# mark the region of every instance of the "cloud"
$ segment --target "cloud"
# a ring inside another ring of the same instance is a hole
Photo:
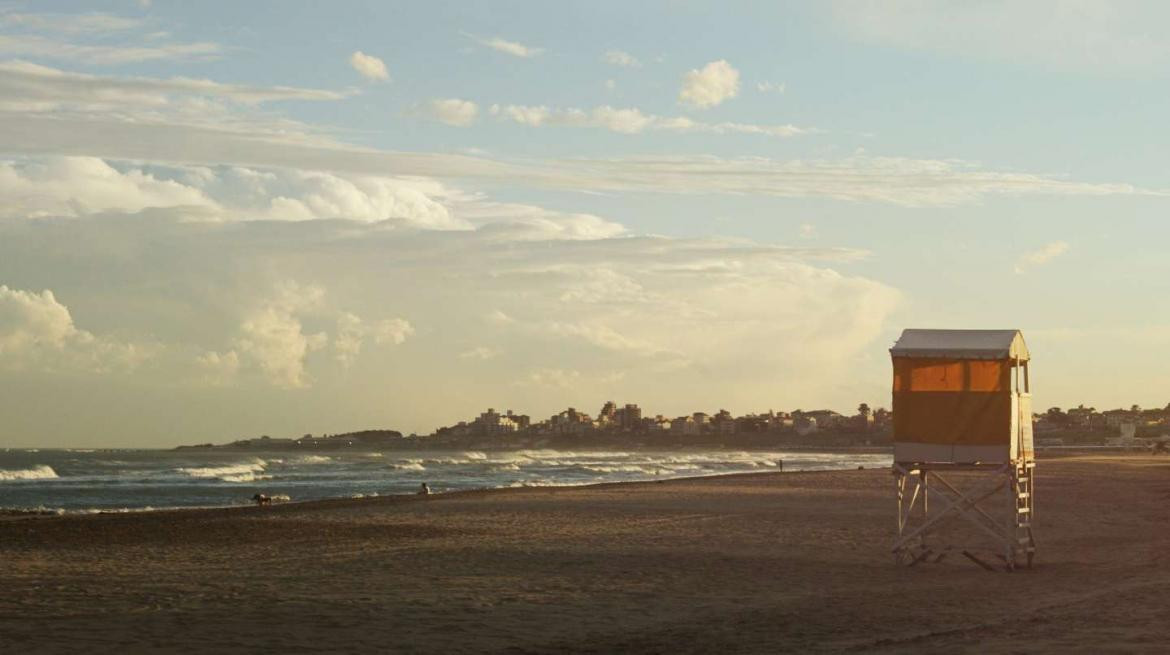
[[[461,99],[452,98],[448,99],[433,99],[421,107],[421,114],[445,124],[460,127],[465,127],[474,123],[478,113],[478,106],[474,102]]]
[[[400,345],[410,336],[415,332],[413,326],[406,320],[397,318],[380,321],[373,328],[372,332],[376,344],[381,345],[389,344]]]
[[[1170,48],[1159,26],[1170,20],[1167,4],[1159,2],[1104,3],[1049,0],[1024,3],[1002,1],[973,3],[914,0],[887,1],[833,2],[833,19],[846,35],[865,43],[972,58],[996,60],[1051,69],[1096,72],[1141,71],[1164,67],[1170,60]]]
[[[1024,273],[1032,269],[1046,264],[1067,252],[1069,248],[1069,244],[1064,241],[1054,241],[1043,246],[1035,250],[1023,253],[1018,259],[1014,269],[1015,273],[1020,274]]]
[[[680,353],[666,351],[652,342],[629,337],[619,332],[609,325],[593,320],[586,320],[579,322],[545,321],[533,326],[536,333],[562,338],[578,339],[604,350],[631,353],[644,356],[662,355],[681,356]],[[562,297],[573,294],[568,290]]]
[[[249,105],[288,100],[328,101],[346,98],[348,93],[335,91],[281,86],[260,86],[218,83],[211,80],[179,77],[162,78],[101,76],[66,71],[21,61],[0,62],[0,106],[40,112],[79,109],[88,111],[106,109],[167,109],[184,98],[207,98]]]
[[[311,387],[313,380],[307,369],[307,357],[331,344],[336,362],[346,369],[355,363],[367,341],[373,341],[375,345],[401,345],[415,330],[406,319],[396,318],[371,322],[350,311],[338,311],[325,302],[325,289],[319,285],[302,285],[290,279],[278,284],[274,294],[265,300],[245,317],[232,344],[232,349],[225,352],[210,351],[198,357],[198,364],[213,374],[212,379],[230,380],[235,378],[243,363],[257,367],[271,384],[283,389],[299,389]],[[333,317],[335,327],[332,337],[324,330],[308,333],[304,331],[304,320]]]
[[[114,65],[165,60],[207,61],[219,58],[225,53],[221,44],[211,42],[171,42],[167,32],[145,31],[150,25],[144,19],[97,12],[72,14],[54,13],[26,13],[0,10],[0,55],[76,61],[84,65]]]
[[[351,65],[357,72],[368,80],[377,81],[389,81],[389,74],[384,63],[380,58],[366,54],[360,51],[355,51],[351,56],[349,60]]]
[[[401,345],[415,330],[407,320],[398,318],[383,320],[372,324],[349,312],[342,312],[337,319],[337,327],[333,343],[337,360],[347,367],[353,364],[360,352],[364,341],[371,337],[376,345]]]
[[[873,202],[915,207],[948,206],[976,203],[990,196],[1090,196],[1123,195],[1165,196],[1165,190],[1141,188],[1128,183],[1079,181],[1045,174],[989,169],[973,162],[859,155],[834,159],[782,160],[763,157],[728,158],[705,156],[545,159],[498,161],[481,156],[380,151],[285,135],[280,137],[202,126],[154,126],[77,118],[38,118],[19,113],[7,113],[0,122],[0,140],[10,151],[44,155],[89,153],[116,159],[227,163],[242,166],[328,170],[338,175],[388,175],[473,180],[481,184],[598,192],[632,191],[677,194],[748,194],[784,197],[818,197],[857,202]]]
[[[68,309],[58,302],[51,291],[45,290],[39,294],[10,288],[0,284],[0,305],[3,309],[0,333],[0,354],[8,354],[35,348],[64,349],[69,340],[81,337],[84,341],[93,338],[76,329]]]
[[[700,109],[704,109],[716,106],[738,94],[740,83],[740,73],[724,59],[708,63],[701,69],[694,69],[685,74],[679,96],[679,101]]]
[[[203,385],[212,386],[224,386],[236,382],[241,366],[240,358],[237,352],[233,351],[223,353],[209,351],[196,357],[196,364],[203,374],[200,381]]]
[[[480,44],[502,53],[517,57],[526,58],[537,56],[543,52],[543,48],[535,48],[516,42],[503,39],[499,37],[485,38],[466,33],[462,34]]]
[[[303,332],[299,314],[315,309],[321,304],[325,290],[317,286],[302,287],[294,282],[288,282],[280,289],[275,297],[269,300],[247,317],[240,327],[241,334],[235,345],[237,351],[258,365],[273,384],[286,388],[304,388],[311,384],[305,369],[305,359],[308,353],[321,349],[328,343],[328,335],[323,332],[308,334]]]
[[[469,350],[460,353],[458,358],[465,359],[469,359],[488,360],[493,359],[499,355],[501,351],[495,348],[484,346],[478,346]]]
[[[139,169],[121,172],[99,158],[85,157],[63,157],[24,163],[0,162],[0,195],[4,200],[0,215],[29,217],[82,215],[114,210],[135,211],[150,207],[190,206],[195,207],[211,207],[216,204],[198,189],[170,180],[159,179]]]
[[[636,108],[615,108],[607,105],[596,107],[588,111],[576,108],[560,109],[543,106],[506,105],[492,105],[489,113],[510,121],[531,127],[556,126],[598,128],[624,134],[636,134],[648,131],[661,131],[681,133],[740,134],[755,134],[777,137],[787,137],[818,132],[813,128],[803,128],[791,125],[780,125],[766,126],[728,122],[716,123],[706,123],[683,117],[663,117],[644,113]]]
[[[725,158],[706,156],[684,157],[635,157],[605,160],[597,159],[563,160],[546,164],[544,172],[554,180],[546,183],[552,186],[586,188],[595,191],[649,191],[661,193],[721,193],[789,197],[821,197],[853,202],[872,202],[912,207],[951,206],[976,203],[989,196],[1053,195],[1057,196],[1166,195],[1166,191],[1141,189],[1129,184],[1078,182],[1041,174],[994,171],[960,160],[938,160],[856,155],[832,160],[778,160],[759,157]]]
[[[641,67],[641,62],[629,53],[619,50],[609,50],[603,55],[602,60],[606,63],[620,67],[631,68]]]
[[[133,369],[150,355],[151,345],[126,343],[98,336],[76,327],[69,309],[58,301],[52,291],[46,289],[39,293],[0,286],[0,367],[19,370],[29,368],[44,370],[77,370],[101,372],[113,369]]]
[[[5,198],[0,217],[89,216],[111,211],[138,211],[150,208],[185,208],[194,217],[218,220],[303,220],[334,218],[371,222],[392,221],[427,229],[469,229],[472,223],[456,218],[452,209],[476,202],[430,180],[335,175],[311,171],[250,169],[242,167],[189,167],[112,163],[93,157],[57,157],[0,162],[0,196]]]
[[[222,46],[213,42],[167,43],[135,46],[131,45],[117,46],[101,44],[76,44],[32,34],[10,35],[0,35],[0,55],[44,58],[75,61],[88,64],[115,65],[163,60],[209,61],[220,58],[224,50]]]
[[[0,14],[0,24],[10,29],[14,28],[58,32],[72,34],[84,34],[120,32],[141,27],[144,23],[143,19],[120,16],[106,13],[66,14],[54,13],[27,13],[9,12]]]
[[[582,377],[580,371],[549,368],[541,368],[529,372],[526,376],[513,383],[517,385],[528,385],[542,387],[553,387],[561,389],[568,389],[578,385]]]
[[[0,140],[7,153],[37,155],[83,155],[117,159],[247,168],[316,170],[339,178],[380,177],[473,180],[476,184],[595,192],[716,193],[829,198],[910,206],[946,206],[977,202],[990,195],[1164,195],[1165,191],[1139,188],[1129,184],[1084,182],[1038,173],[994,170],[967,161],[883,157],[864,154],[826,160],[789,160],[696,156],[595,159],[498,159],[460,154],[385,151],[348,145],[305,125],[259,110],[257,106],[283,99],[334,99],[345,93],[310,89],[224,85],[204,80],[102,77],[76,74],[28,64],[0,64],[0,94]],[[704,123],[681,117],[656,117],[631,108],[556,109],[540,106],[496,107],[496,116],[537,126],[560,124],[628,132],[654,130],[685,132],[790,134],[807,128],[726,123]],[[470,108],[456,101],[453,119],[465,120]],[[322,216],[315,209],[300,215]]]
[[[240,429],[219,416],[208,416],[197,387],[231,385],[242,390],[224,401],[226,413],[292,411],[299,420],[382,422],[382,415],[411,416],[394,424],[420,431],[451,420],[452,407],[429,402],[438,388],[477,404],[499,392],[499,382],[544,369],[580,372],[579,380],[561,388],[552,374],[541,378],[549,384],[516,386],[508,400],[541,414],[582,395],[637,391],[639,401],[671,412],[711,402],[709,380],[721,380],[720,394],[747,406],[766,406],[776,396],[804,398],[831,388],[842,367],[875,345],[900,295],[880,282],[834,271],[836,265],[865,255],[854,251],[724,239],[683,239],[632,234],[614,222],[476,197],[457,201],[476,211],[460,214],[470,227],[456,231],[344,220],[280,221],[191,220],[181,208],[104,213],[80,218],[0,219],[0,277],[70,297],[72,315],[88,317],[106,335],[148,335],[164,347],[131,377],[105,374],[103,389],[155,387],[175,404],[175,416],[211,431]],[[503,353],[467,366],[474,345]],[[286,394],[312,386],[314,394],[299,394],[292,410]],[[0,370],[0,387],[16,383],[16,378]],[[52,376],[52,369],[33,362],[39,372]]]

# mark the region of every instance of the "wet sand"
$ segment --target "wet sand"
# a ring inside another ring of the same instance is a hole
[[[256,508],[0,520],[0,652],[342,652],[751,652],[883,651],[1019,652],[1165,651],[1170,633],[1170,457],[1072,456],[1039,462],[1037,489],[1038,560],[1032,570],[989,573],[958,557],[909,569],[897,567],[888,551],[894,520],[892,479],[888,470],[763,474],[578,488],[501,490],[433,496],[346,500]]]

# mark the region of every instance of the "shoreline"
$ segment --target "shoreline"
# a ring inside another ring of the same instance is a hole
[[[354,651],[526,653],[940,651],[1010,653],[1022,650],[1159,652],[1170,639],[1170,612],[1163,601],[1170,588],[1166,457],[1096,454],[1043,461],[1039,473],[1038,553],[1034,568],[1010,573],[985,571],[960,557],[911,568],[896,566],[889,550],[895,529],[893,484],[887,469],[742,473],[568,487],[496,488],[442,494],[294,502],[268,508],[238,507],[1,521],[0,630],[9,649],[22,652],[119,651],[255,652]],[[981,534],[959,521],[954,535],[965,540]],[[928,601],[930,612],[909,611]]]
[[[852,467],[848,468],[783,471],[779,470],[747,471],[680,476],[655,479],[531,485],[526,484],[453,490],[422,495],[415,493],[392,493],[351,497],[344,496],[298,500],[279,501],[262,508],[252,503],[223,505],[127,508],[110,509],[42,510],[0,509],[0,520],[42,519],[147,514],[174,512],[184,513],[250,510],[264,512],[291,507],[313,507],[319,504],[359,503],[389,499],[394,499],[398,502],[409,501],[423,502],[461,496],[501,492],[546,491],[664,484],[672,482],[689,481],[748,476],[815,474],[837,473],[862,470],[873,470],[877,468]]]

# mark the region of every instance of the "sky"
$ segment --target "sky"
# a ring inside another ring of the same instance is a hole
[[[0,3],[0,447],[168,446],[260,435],[295,436],[381,427],[424,434],[492,407],[546,417],[570,405],[593,414],[605,400],[640,403],[648,414],[889,406],[890,346],[903,328],[1020,328],[1030,344],[1035,406],[1164,406],[1170,399],[1170,257],[1170,130],[1170,6],[1157,2],[505,2],[155,2]]]

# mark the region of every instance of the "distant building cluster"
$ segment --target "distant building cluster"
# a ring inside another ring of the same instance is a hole
[[[485,437],[521,433],[536,436],[583,436],[593,434],[618,434],[625,433],[646,435],[663,434],[682,436],[754,434],[766,433],[808,435],[821,431],[862,433],[888,430],[892,420],[892,413],[882,408],[873,411],[865,402],[859,406],[856,414],[849,416],[828,409],[786,412],[770,410],[766,413],[735,416],[723,408],[714,414],[699,412],[671,418],[662,415],[646,416],[637,404],[619,405],[611,400],[602,405],[595,418],[572,407],[541,421],[532,422],[529,417],[509,410],[502,414],[490,408],[476,418],[437,430],[435,435],[454,438]]]
[[[1106,431],[1124,433],[1170,430],[1170,404],[1163,408],[1145,409],[1133,404],[1129,409],[1118,408],[1099,412],[1093,407],[1086,407],[1082,404],[1066,411],[1054,406],[1043,413],[1033,415],[1034,429],[1037,433],[1070,430],[1090,431],[1097,432]]]

